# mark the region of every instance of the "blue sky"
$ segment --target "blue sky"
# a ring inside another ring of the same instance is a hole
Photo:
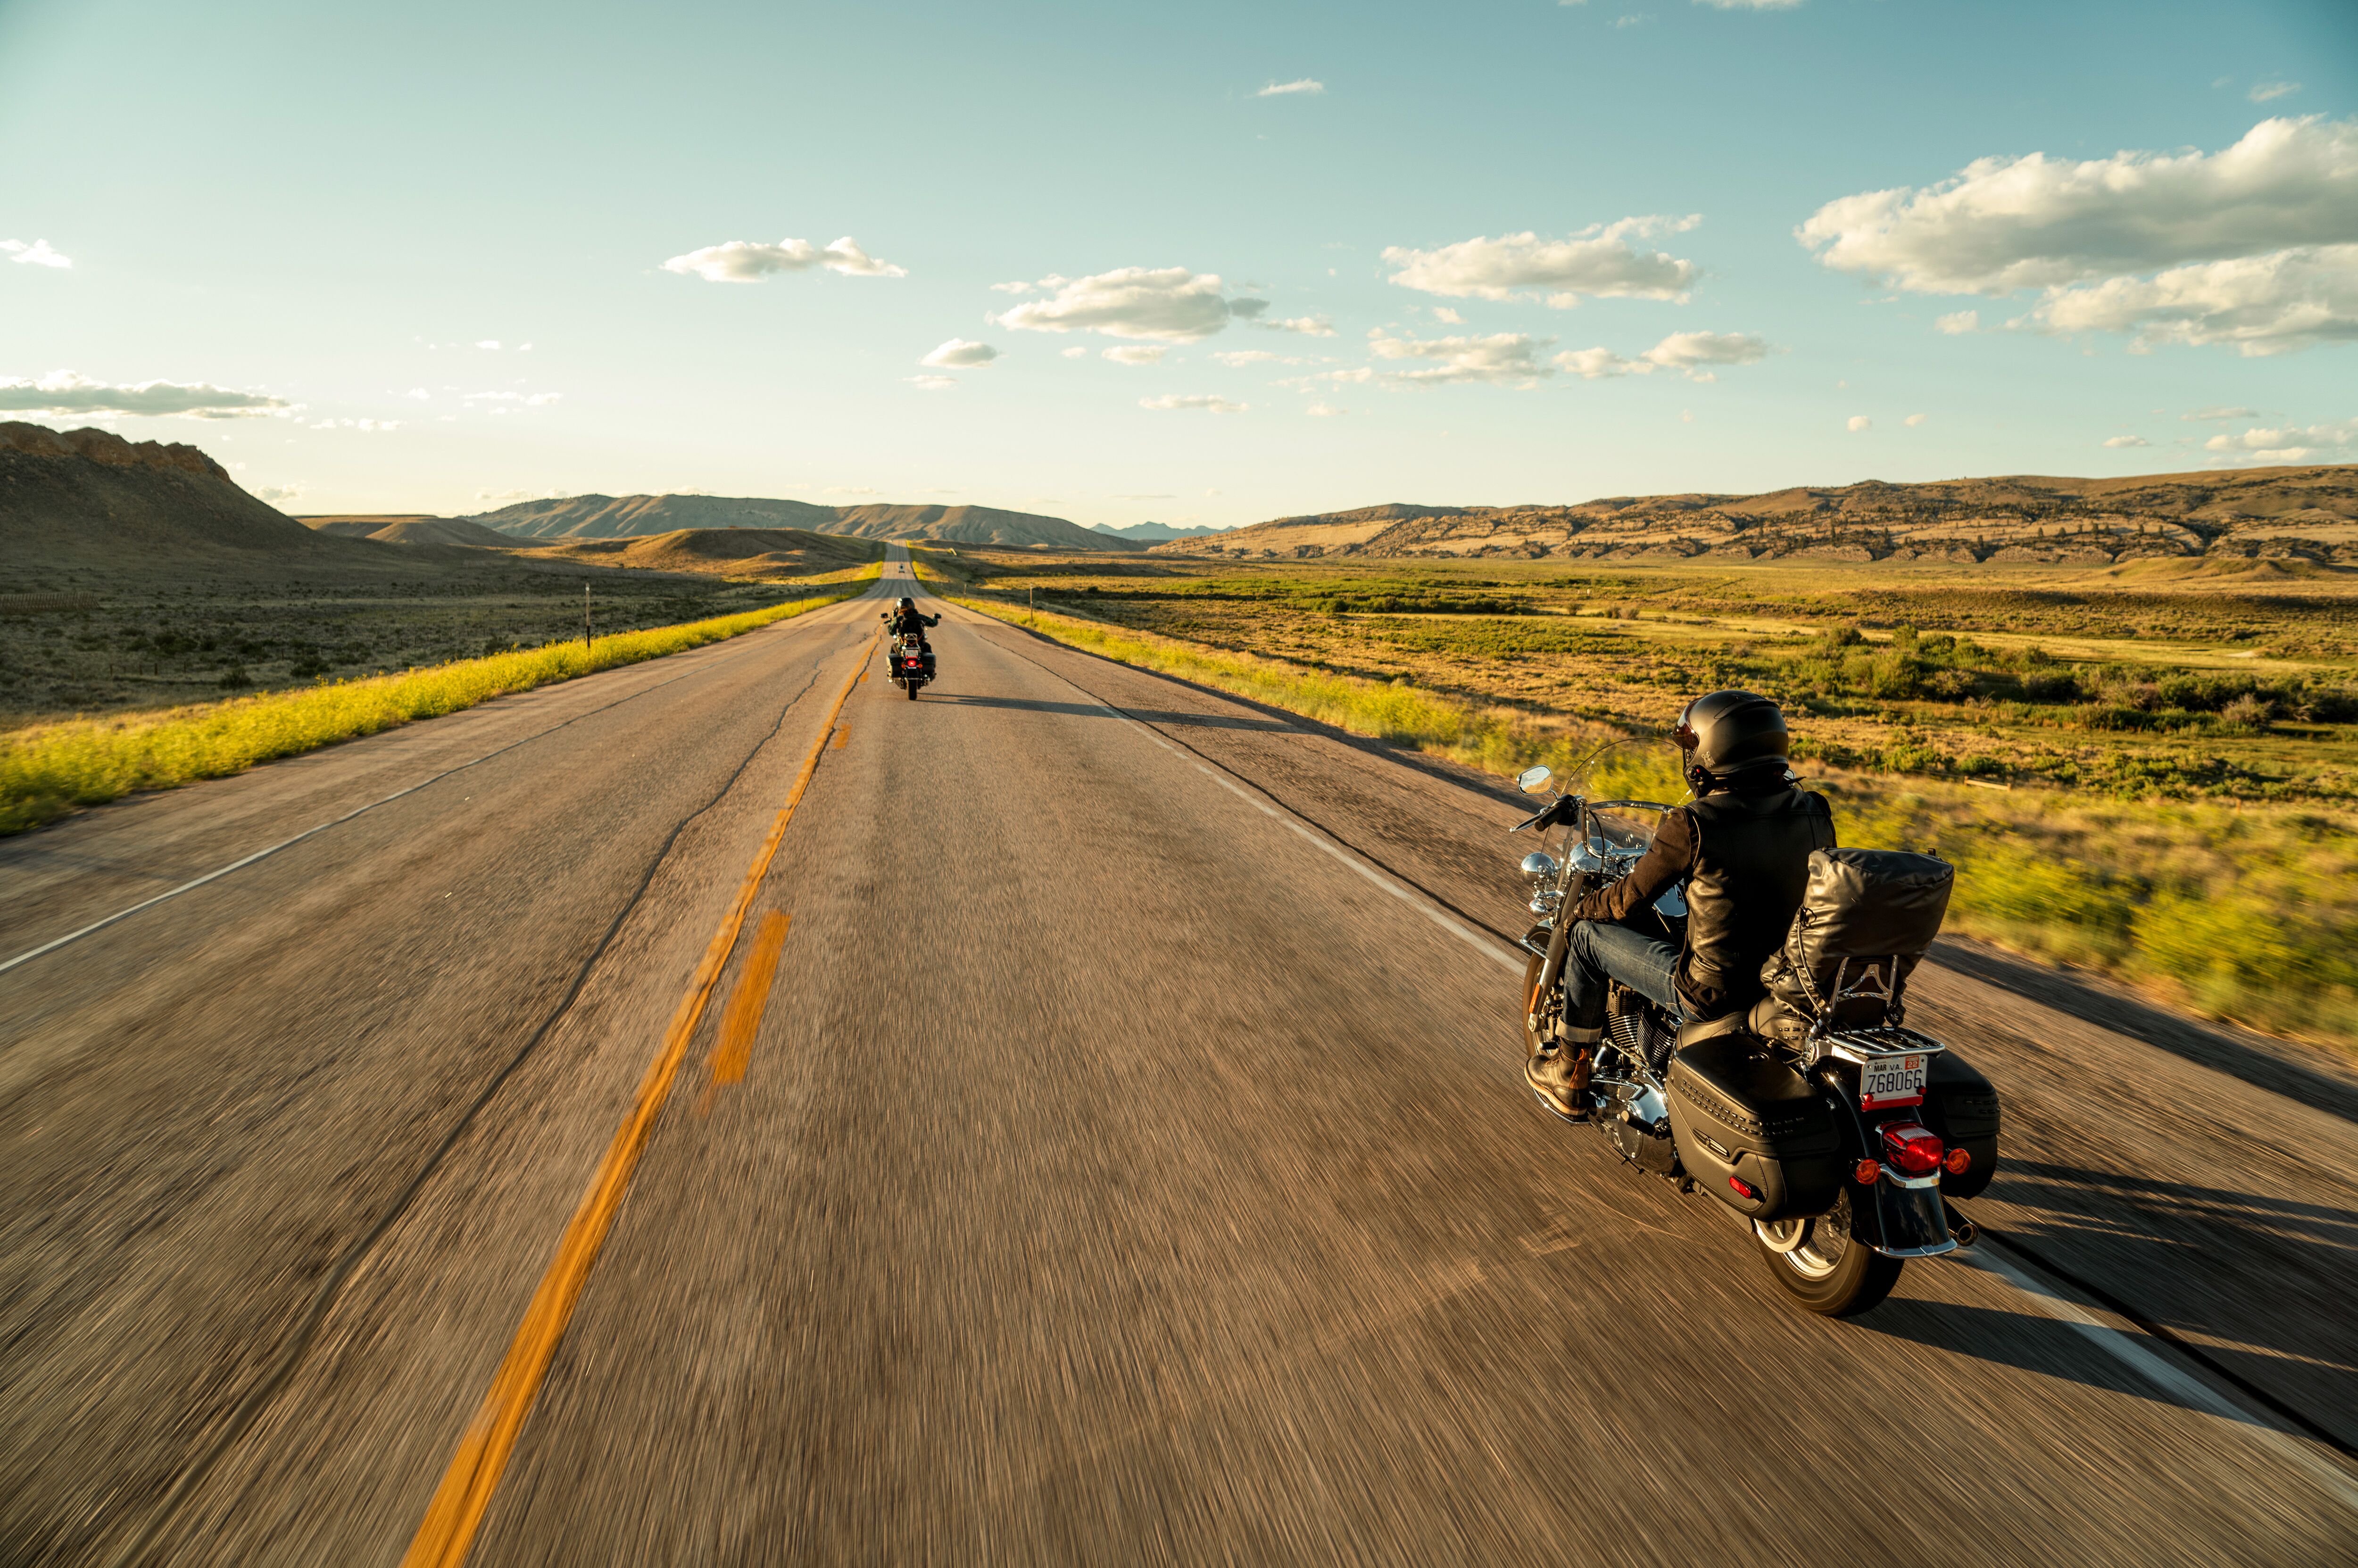
[[[472,512],[527,494],[657,491],[1001,504],[1098,522],[1237,522],[1392,500],[1477,504],[1999,472],[2119,473],[2358,456],[2358,12],[2342,0],[2233,5],[1648,0],[1335,5],[505,5],[0,0],[0,416],[199,443],[288,510]]]

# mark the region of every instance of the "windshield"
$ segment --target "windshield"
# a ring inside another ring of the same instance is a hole
[[[1684,803],[1692,797],[1682,777],[1681,753],[1667,738],[1651,736],[1607,742],[1571,767],[1552,786],[1594,803],[1626,801],[1631,805],[1606,807],[1595,813],[1595,821],[1607,842],[1620,848],[1639,848],[1650,842],[1662,810]]]

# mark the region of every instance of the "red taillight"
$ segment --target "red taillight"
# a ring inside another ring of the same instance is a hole
[[[1877,1160],[1870,1158],[1859,1161],[1854,1172],[1854,1179],[1861,1184],[1873,1185],[1880,1177],[1883,1169]]]
[[[1932,1174],[1941,1168],[1944,1151],[1941,1140],[1922,1126],[1912,1123],[1892,1123],[1881,1128],[1881,1139],[1888,1162],[1909,1177],[1920,1177]]]
[[[1949,1150],[1942,1162],[1943,1166],[1949,1173],[1962,1175],[1969,1170],[1972,1162],[1972,1157],[1969,1151],[1962,1146]]]
[[[1755,1189],[1738,1177],[1732,1175],[1728,1178],[1728,1184],[1731,1188],[1747,1201],[1756,1201],[1758,1195]]]

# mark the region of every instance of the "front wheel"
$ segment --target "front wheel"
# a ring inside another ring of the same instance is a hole
[[[1535,1015],[1543,1022],[1548,1021],[1553,1010],[1559,1003],[1560,991],[1552,990],[1543,998],[1538,991],[1539,981],[1545,961],[1543,957],[1534,955],[1528,958],[1517,1014],[1525,1036],[1527,1055],[1536,1055],[1548,1042],[1533,1026],[1532,1020]]]
[[[1827,1214],[1751,1226],[1755,1240],[1778,1284],[1803,1309],[1825,1316],[1849,1316],[1869,1310],[1886,1299],[1902,1271],[1902,1260],[1882,1254],[1852,1234],[1851,1196],[1846,1190]]]

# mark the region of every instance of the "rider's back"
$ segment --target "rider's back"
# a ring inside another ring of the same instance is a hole
[[[1710,1016],[1747,1005],[1760,993],[1760,964],[1780,945],[1807,886],[1809,854],[1835,844],[1829,804],[1824,796],[1782,782],[1766,789],[1714,791],[1687,806],[1696,830],[1695,862],[1687,882],[1686,986]]]

